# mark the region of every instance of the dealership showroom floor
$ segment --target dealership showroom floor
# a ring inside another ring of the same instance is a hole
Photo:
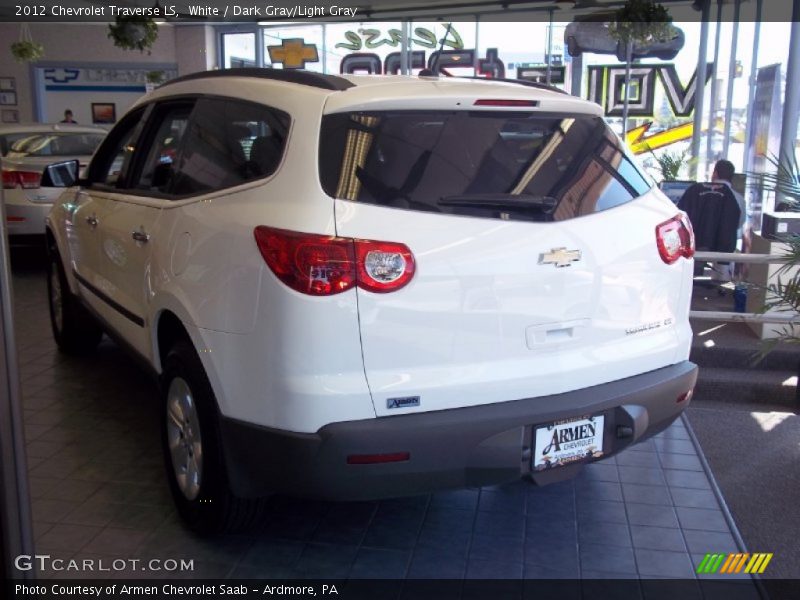
[[[194,572],[167,574],[171,577],[344,578],[668,578],[720,577],[694,574],[705,552],[735,552],[741,550],[683,420],[658,436],[611,459],[589,465],[576,480],[539,488],[522,481],[495,488],[473,489],[376,502],[328,503],[273,497],[268,518],[258,531],[208,540],[195,538],[180,525],[172,506],[162,467],[154,382],[116,345],[107,339],[91,357],[67,358],[56,351],[48,320],[44,272],[40,267],[15,268],[13,282],[36,551],[63,559],[86,558],[194,559]],[[138,571],[122,571],[103,576],[143,577]],[[44,569],[42,578],[77,575]],[[742,597],[758,597],[754,588]]]

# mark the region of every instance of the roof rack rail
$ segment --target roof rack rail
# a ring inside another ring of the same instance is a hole
[[[181,82],[202,79],[230,76],[260,78],[299,84],[330,90],[341,91],[354,87],[355,84],[340,76],[323,74],[304,70],[275,69],[271,68],[252,68],[248,67],[196,72],[176,78],[164,83],[161,87]]]
[[[463,78],[470,79],[492,81],[496,81],[515,84],[557,92],[562,94],[569,95],[569,93],[564,90],[553,85],[543,83],[511,78],[490,78],[475,76],[467,76]]]

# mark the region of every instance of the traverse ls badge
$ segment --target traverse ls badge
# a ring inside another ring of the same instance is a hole
[[[564,247],[551,249],[551,251],[540,255],[539,264],[553,264],[558,268],[570,266],[572,262],[580,261],[581,257],[581,250],[568,250]]]

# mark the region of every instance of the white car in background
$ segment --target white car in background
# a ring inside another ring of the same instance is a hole
[[[6,225],[10,243],[16,245],[42,243],[45,230],[45,219],[55,200],[63,190],[50,184],[44,176],[45,167],[56,160],[77,159],[81,167],[86,166],[95,150],[107,133],[104,129],[97,127],[63,124],[16,124],[0,126],[0,151],[2,155],[2,179],[6,218]]]
[[[82,178],[68,182],[77,165],[51,165],[68,186],[48,217],[48,287],[53,335],[64,352],[91,351],[106,330],[144,360],[160,378],[163,444],[169,482],[179,512],[190,527],[203,532],[242,528],[264,505],[260,498],[274,492],[337,500],[367,500],[528,479],[542,485],[575,476],[583,464],[611,455],[670,426],[689,403],[698,368],[688,360],[692,335],[688,317],[693,271],[693,236],[687,218],[647,179],[603,119],[601,107],[537,84],[452,78],[341,76],[272,69],[235,69],[199,73],[172,80],[141,100],[108,135]]]

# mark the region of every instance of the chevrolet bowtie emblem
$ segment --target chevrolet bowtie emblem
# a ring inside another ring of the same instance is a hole
[[[541,254],[540,257],[539,264],[554,264],[557,268],[570,266],[572,262],[580,261],[581,257],[581,250],[568,250],[562,247],[563,248],[554,248],[549,252]]]

